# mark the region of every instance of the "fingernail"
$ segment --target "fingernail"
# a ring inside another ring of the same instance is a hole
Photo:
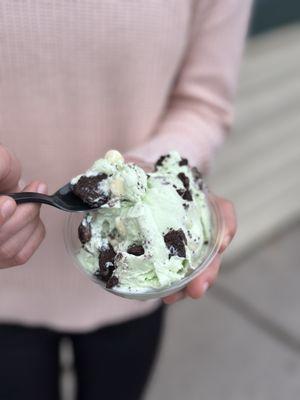
[[[42,183],[41,182],[38,186],[37,191],[38,193],[45,194],[47,193],[47,188],[46,184]]]
[[[209,287],[210,286],[208,282],[205,282],[202,287],[202,294],[205,294]]]
[[[5,201],[1,207],[1,213],[3,217],[5,220],[7,219],[13,214],[14,210],[14,204],[12,200],[9,199]]]

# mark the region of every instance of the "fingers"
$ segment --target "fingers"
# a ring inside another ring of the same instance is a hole
[[[31,203],[26,204],[16,205],[15,201],[7,196],[0,196],[0,267],[6,267],[24,264],[28,260],[44,238],[45,230],[43,225],[39,217],[40,205]],[[45,184],[38,182],[34,182],[24,188],[24,191],[31,191],[35,192],[46,193],[47,189]]]
[[[237,228],[236,217],[235,210],[233,204],[229,201],[225,199],[219,198],[217,198],[217,201],[221,210],[224,222],[225,228],[224,238],[221,245],[220,249],[220,253],[223,253],[225,250],[229,245],[235,235]]]
[[[198,299],[202,297],[210,286],[214,283],[216,279],[219,272],[221,262],[221,258],[220,254],[223,253],[230,243],[233,238],[235,234],[237,229],[235,212],[233,204],[228,200],[216,197],[215,199],[220,207],[225,227],[224,239],[223,240],[218,254],[211,263],[209,267],[192,281],[191,281],[183,291],[176,293],[164,298],[163,300],[165,304],[171,304],[184,298],[188,296],[194,299]]]
[[[0,245],[0,259],[4,260],[6,259],[8,260],[14,258],[24,246],[28,240],[34,232],[39,224],[40,220],[37,216],[33,221],[28,224],[22,229],[6,241]]]
[[[218,275],[220,267],[221,261],[221,256],[217,255],[214,259],[210,265],[205,271],[190,282],[185,289],[179,292],[173,294],[164,298],[163,297],[163,302],[169,305],[181,300],[187,297],[190,297],[194,299],[198,299],[202,297],[210,286],[214,283]]]
[[[20,178],[21,170],[20,163],[12,153],[4,147],[5,146],[0,145],[0,192],[5,193],[13,190],[18,184]]]
[[[12,199],[8,199],[7,196],[1,196],[0,201],[5,197],[3,207],[5,207],[5,201],[9,200],[9,204],[13,204],[12,208],[15,211],[7,218],[2,220],[2,225],[0,221],[0,245],[5,242],[14,235],[21,230],[29,223],[35,219],[39,214],[40,209],[40,205],[34,203],[22,204],[17,207]],[[24,188],[24,191],[37,191],[41,193],[45,192],[46,188],[45,185],[39,182],[34,182]],[[5,212],[5,208],[3,212],[0,204],[0,216]]]
[[[221,260],[221,256],[217,255],[207,269],[188,284],[185,290],[186,295],[194,299],[197,299],[202,297],[210,286],[214,283],[217,277],[220,268]]]
[[[17,208],[16,202],[10,197],[8,196],[0,196],[0,228],[1,230],[1,226],[13,215]]]
[[[186,296],[186,295],[184,291],[180,291],[164,298],[163,297],[163,302],[168,305],[172,304],[185,298]]]
[[[30,258],[39,246],[43,240],[45,236],[45,230],[44,226],[40,220],[33,233],[29,237],[23,247],[9,258],[1,259],[0,257],[0,267],[10,267],[25,264]]]
[[[27,242],[22,249],[15,257],[16,266],[17,265],[22,265],[26,263],[34,253],[37,249],[43,240],[46,232],[43,224],[40,220],[40,222],[32,236],[30,236]]]

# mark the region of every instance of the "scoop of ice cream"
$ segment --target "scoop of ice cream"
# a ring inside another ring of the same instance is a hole
[[[105,158],[97,160],[85,173],[76,177],[71,180],[73,187],[73,192],[85,202],[92,207],[106,206],[107,207],[120,207],[122,201],[128,201],[133,202],[137,201],[145,194],[147,183],[147,178],[146,174],[141,168],[134,164],[126,164],[122,155],[113,149],[106,153]]]
[[[107,287],[117,286],[120,288],[135,291],[168,286],[181,279],[198,266],[205,253],[210,236],[210,214],[205,194],[202,189],[202,176],[197,169],[189,167],[187,160],[174,151],[160,158],[155,165],[155,171],[146,174],[138,165],[125,163],[123,158],[118,152],[110,151],[104,158],[99,160],[84,174],[72,179],[74,193],[93,206],[102,205],[99,209],[85,215],[79,228],[78,232],[82,247],[78,255],[80,262],[86,270],[106,282]],[[86,191],[82,188],[89,178]],[[91,183],[94,178],[95,186]]]

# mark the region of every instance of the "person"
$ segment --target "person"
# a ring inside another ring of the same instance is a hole
[[[249,0],[180,0],[100,1],[88,0],[83,2],[26,0],[21,2],[3,0],[0,5],[0,86],[0,121],[1,133],[0,160],[0,260],[0,398],[8,400],[23,399],[59,399],[59,373],[58,350],[62,338],[66,336],[72,341],[77,379],[77,399],[84,400],[103,398],[141,399],[155,357],[163,324],[164,308],[158,300],[143,302],[125,300],[104,292],[78,272],[66,253],[63,238],[64,213],[48,207],[31,204],[18,205],[6,194],[13,191],[52,192],[84,170],[109,149],[117,149],[132,158],[152,162],[170,150],[177,150],[193,164],[207,172],[214,154],[231,127],[233,118],[232,105],[237,83],[237,77],[251,5]],[[226,233],[220,253],[205,272],[196,278],[181,292],[163,299],[169,305],[185,297],[199,299],[217,277],[223,252],[236,232],[233,206],[227,200],[218,199],[226,225]]]

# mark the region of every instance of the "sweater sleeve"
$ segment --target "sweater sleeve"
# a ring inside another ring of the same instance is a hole
[[[176,150],[189,159],[192,165],[197,165],[203,170],[207,170],[217,149],[222,143],[233,122],[233,103],[237,84],[239,67],[245,39],[251,7],[251,0],[195,0],[195,7],[192,19],[189,44],[177,78],[169,97],[168,105],[153,134],[147,142],[132,150],[130,154],[144,159],[149,162],[155,161],[160,155],[172,150]]]

